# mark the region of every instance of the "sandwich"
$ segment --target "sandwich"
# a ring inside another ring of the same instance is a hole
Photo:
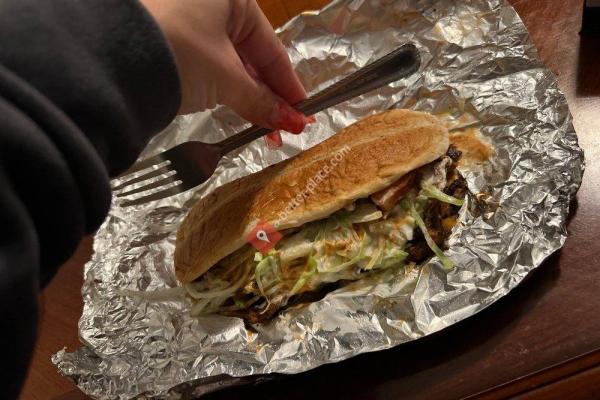
[[[193,301],[192,315],[215,313],[243,318],[248,324],[268,321],[283,310],[319,299],[331,291],[358,280],[387,271],[398,271],[419,265],[435,256],[447,270],[453,268],[452,261],[444,255],[447,240],[455,224],[467,190],[466,182],[456,169],[461,157],[461,150],[452,144],[448,130],[436,117],[426,113],[397,109],[370,116],[342,130],[328,139],[292,158],[221,186],[194,205],[178,229],[174,261],[177,278]],[[267,248],[257,246],[254,239],[256,235]]]

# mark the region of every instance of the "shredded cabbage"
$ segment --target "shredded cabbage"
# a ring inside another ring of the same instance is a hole
[[[303,258],[307,256],[313,251],[314,243],[300,235],[295,235],[294,237],[282,244],[281,248],[279,250],[279,256],[282,265],[288,264],[287,263],[299,258]]]
[[[245,267],[246,269],[240,276],[237,281],[233,284],[229,286],[215,290],[199,291],[194,287],[194,282],[183,285],[188,294],[193,298],[198,300],[201,299],[213,299],[217,297],[226,297],[231,295],[236,292],[239,288],[243,286],[247,279],[248,273],[248,269],[249,268]]]
[[[451,270],[454,266],[452,262],[443,252],[437,245],[433,239],[430,235],[424,222],[422,218],[415,208],[414,203],[411,202],[409,211],[411,215],[422,232],[427,243],[430,248],[434,253],[440,260],[446,270]]]
[[[202,299],[194,304],[191,309],[190,312],[191,316],[193,317],[201,315],[206,308],[212,300],[213,299]]]
[[[317,272],[317,263],[314,257],[310,256],[307,261],[307,267],[296,282],[290,293],[290,297],[291,296],[297,293],[306,283],[308,279],[312,278]]]
[[[364,267],[364,270],[369,270],[373,269],[373,267],[381,262],[385,248],[386,243],[384,239],[381,236],[378,241],[377,247],[373,254],[371,255],[369,263]]]
[[[382,269],[390,268],[390,267],[399,265],[404,263],[405,259],[408,257],[408,253],[402,250],[396,248],[391,250],[388,254],[383,257],[380,263]]]
[[[360,242],[354,241],[352,243],[356,248],[353,249],[356,255],[350,258],[340,256],[339,254],[333,257],[328,257],[324,254],[316,254],[315,257],[317,261],[318,271],[324,273],[336,273],[342,271],[366,258],[365,251],[371,240],[366,233]],[[344,259],[349,260],[341,263],[339,261]]]
[[[365,203],[357,206],[348,216],[348,220],[353,224],[364,223],[373,221],[381,219],[383,217],[383,213],[373,204],[369,203]]]
[[[255,279],[257,283],[258,288],[262,295],[266,297],[265,290],[265,283],[263,278],[268,271],[270,270],[276,274],[275,270],[278,270],[277,262],[273,256],[274,255],[268,255],[261,260],[255,267]]]
[[[421,185],[422,189],[421,194],[429,198],[436,199],[440,201],[461,207],[464,203],[464,200],[459,199],[455,197],[448,195],[439,189],[435,186],[431,184],[423,181]]]
[[[331,268],[319,268],[319,272],[328,273],[337,273],[342,271],[350,267],[355,264],[356,264],[365,257],[364,255],[360,254],[359,255],[349,260],[350,261],[343,262]],[[320,263],[322,264],[317,264],[321,266],[324,264]]]

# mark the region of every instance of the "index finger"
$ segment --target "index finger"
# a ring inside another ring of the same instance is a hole
[[[270,89],[292,105],[306,98],[306,92],[291,63],[283,45],[276,35],[267,19],[255,1],[247,1],[247,7],[239,7],[245,9],[239,12],[243,14],[238,16],[239,20],[233,23],[240,24],[236,36],[231,38],[238,53],[246,63],[252,66],[257,73],[261,81],[271,88]]]

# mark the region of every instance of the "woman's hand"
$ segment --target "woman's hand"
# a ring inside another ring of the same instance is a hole
[[[295,72],[283,47],[255,0],[141,0],[162,29],[174,52],[178,66],[182,90],[182,101],[180,113],[188,113],[212,108],[219,104],[227,105],[245,119],[261,126],[297,133],[301,132],[308,121],[305,116],[289,106],[305,99],[306,93]]]

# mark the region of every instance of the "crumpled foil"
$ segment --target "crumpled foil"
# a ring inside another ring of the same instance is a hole
[[[284,135],[284,147],[269,151],[261,139],[224,159],[214,176],[197,190],[142,207],[122,209],[116,202],[95,239],[93,259],[86,265],[83,291],[85,306],[78,328],[83,346],[72,353],[58,352],[52,359],[62,374],[73,379],[84,392],[97,399],[125,399],[135,397],[179,398],[198,395],[226,386],[268,377],[270,373],[293,374],[367,352],[385,349],[434,333],[484,309],[510,291],[564,243],[569,205],[581,182],[584,164],[566,101],[553,74],[542,65],[523,25],[513,8],[504,0],[455,1],[407,0],[339,0],[318,12],[303,13],[278,31],[306,88],[313,93],[407,42],[416,43],[423,61],[419,73],[316,115],[318,120],[301,136]],[[481,132],[497,150],[489,168],[463,171],[472,193],[488,193],[484,201],[471,194],[450,239],[449,254],[457,267],[447,274],[436,260],[414,270],[375,282],[360,282],[330,294],[321,301],[285,312],[270,323],[248,330],[240,319],[220,316],[190,317],[188,301],[150,302],[117,294],[118,289],[145,291],[176,286],[172,259],[177,227],[191,205],[219,185],[282,160],[312,146],[362,117],[393,107],[422,110],[438,114],[452,123],[469,116],[482,122]],[[246,127],[230,110],[222,109],[178,118],[147,147],[142,158],[188,140],[218,141]]]

